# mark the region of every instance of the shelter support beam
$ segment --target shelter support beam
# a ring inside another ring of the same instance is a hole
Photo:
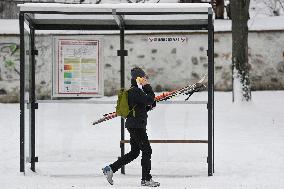
[[[149,140],[150,143],[169,143],[174,144],[189,143],[203,143],[207,144],[209,142],[206,140]],[[130,143],[130,140],[122,140],[124,141],[120,141],[120,143]]]
[[[29,111],[29,120],[30,118],[29,125],[30,123],[29,132],[29,146],[30,144],[29,153],[29,160],[31,164],[30,170],[31,169],[34,173],[35,171],[35,161],[36,163],[38,159],[39,158],[35,157],[35,109],[37,108],[36,104],[35,93],[35,57],[36,53],[31,53],[34,52],[35,52],[35,31],[33,27],[30,27],[30,51],[31,51],[30,55],[29,78],[30,83],[29,84],[29,104],[31,104]]]
[[[215,110],[214,103],[215,105],[214,98],[215,91],[214,86],[214,75],[215,71],[214,67],[215,69],[214,62],[214,25],[212,22],[212,34],[211,34],[213,39],[212,40],[212,63],[213,61],[212,74],[213,76],[212,77],[213,81],[211,82],[213,83],[212,90],[212,120],[213,124],[212,122],[212,145],[213,151],[212,156],[213,154],[212,161],[212,165],[213,173],[215,173],[215,167],[214,169],[215,160],[214,162],[215,156],[215,134],[214,130],[215,132],[214,125],[215,127],[214,117],[215,119],[214,110]]]
[[[210,10],[208,16],[208,156],[207,160],[208,164],[208,176],[212,176],[213,174],[213,144],[214,146],[213,139],[213,126],[214,128],[213,119],[213,114],[214,100],[213,96],[214,88],[214,48],[213,50],[214,45],[213,32],[214,34],[213,19],[213,14],[212,10]]]
[[[20,172],[25,172],[25,101],[25,55],[24,28],[24,14],[22,13],[20,13],[19,18],[20,38]]]
[[[36,30],[96,30],[96,28],[100,28],[102,30],[115,30],[119,29],[119,26],[115,25],[91,25],[75,24],[71,25],[65,24],[35,24],[34,26]],[[184,25],[139,25],[135,24],[137,25],[125,25],[125,30],[129,30],[133,31],[140,30],[187,30],[207,30],[208,28],[207,24],[191,25],[186,26]]]
[[[29,27],[34,26],[34,20],[33,22],[34,16],[34,15],[30,13],[25,13],[24,16],[24,21]]]
[[[119,27],[121,30],[121,28],[125,28],[125,23],[123,19],[123,16],[122,15],[118,15],[116,14],[116,10],[114,9],[112,10],[112,14],[114,18],[114,19]]]
[[[127,54],[124,48],[124,39],[125,35],[124,31],[124,27],[120,27],[120,50],[118,50],[118,56],[120,56],[120,69],[121,85],[121,89],[125,88],[125,56],[127,56]],[[125,138],[125,122],[124,118],[121,117],[121,140],[124,140]],[[124,143],[120,143],[121,153],[121,157],[124,156],[125,152],[125,147]],[[125,167],[124,165],[121,169],[121,173],[124,174],[125,174]],[[122,24],[121,26],[123,26]]]

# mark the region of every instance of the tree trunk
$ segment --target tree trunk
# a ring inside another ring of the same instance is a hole
[[[224,19],[224,0],[211,0],[211,4],[214,10],[215,14],[215,19]]]
[[[19,8],[17,6],[17,2],[11,1],[0,1],[0,19],[17,19],[18,17],[17,13],[19,12]]]
[[[234,80],[233,84],[234,88],[233,90],[234,96],[237,101],[250,101],[251,99],[250,81],[249,77],[249,73],[250,67],[248,61],[248,28],[247,24],[249,17],[249,6],[250,0],[231,0],[231,5],[232,27],[232,58],[233,80]]]

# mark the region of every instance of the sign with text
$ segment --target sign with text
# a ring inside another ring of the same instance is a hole
[[[148,37],[148,42],[153,43],[186,43],[188,41],[187,37],[183,36],[157,36],[153,37]]]
[[[102,95],[103,91],[102,82],[102,72],[100,69],[102,68],[101,61],[101,40],[80,38],[78,39],[55,38],[54,42],[55,46],[54,60],[53,91],[53,96],[58,97],[91,97],[95,96]]]

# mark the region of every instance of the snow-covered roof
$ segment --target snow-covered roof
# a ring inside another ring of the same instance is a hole
[[[208,14],[213,14],[211,4],[205,3],[184,4],[178,3],[130,3],[108,4],[69,4],[47,3],[26,3],[18,5],[22,13],[31,14],[27,19],[28,22],[32,23],[36,30],[116,30],[123,26],[125,30],[186,30],[195,29],[206,30],[208,25]]]
[[[123,14],[132,13],[142,13],[140,12],[157,13],[161,12],[168,13],[174,12],[185,13],[194,13],[192,12],[201,13],[208,13],[209,9],[212,5],[205,3],[187,3],[183,4],[179,3],[129,3],[107,4],[70,4],[48,3],[27,3],[23,4],[19,4],[20,11],[27,12],[56,12],[61,13],[59,12],[70,13],[107,13],[112,14],[115,9],[115,13],[125,13]]]

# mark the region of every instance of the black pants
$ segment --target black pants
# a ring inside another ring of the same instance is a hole
[[[130,139],[131,151],[120,158],[117,161],[110,165],[111,169],[112,168],[113,172],[115,172],[123,166],[129,163],[138,157],[140,153],[141,150],[142,152],[142,157],[141,161],[142,171],[142,180],[150,180],[152,177],[150,173],[151,169],[151,157],[152,151],[145,128],[128,128],[127,130],[129,131],[130,135]]]

